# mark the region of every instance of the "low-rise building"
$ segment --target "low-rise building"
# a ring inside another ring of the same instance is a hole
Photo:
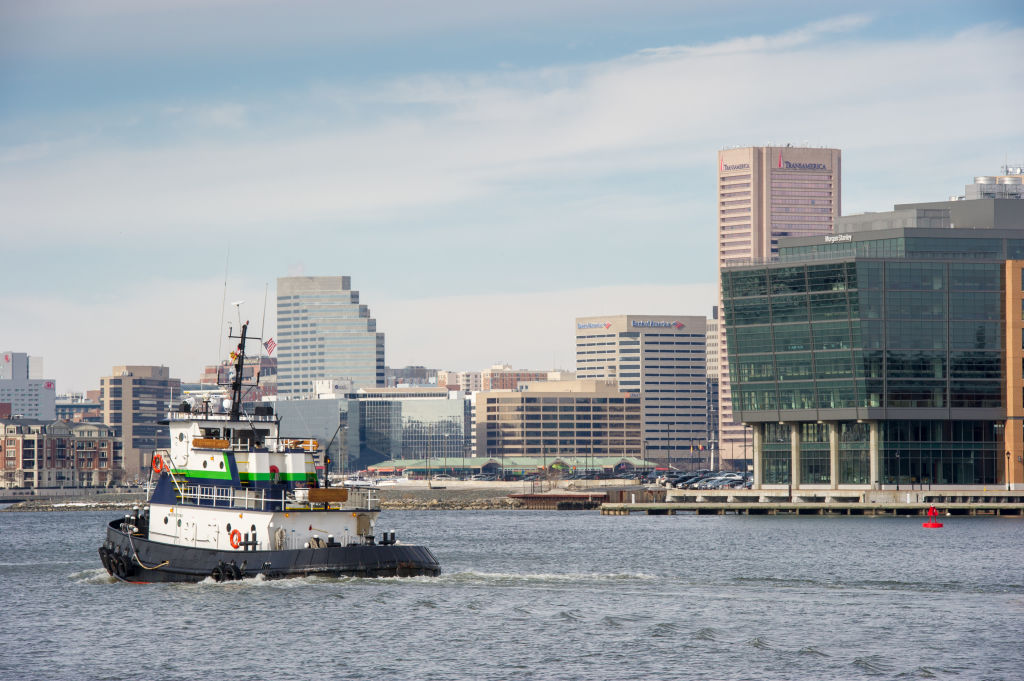
[[[124,469],[121,442],[112,429],[102,424],[26,419],[0,419],[0,457],[2,476],[0,488],[36,488],[110,486],[124,482]]]
[[[102,423],[102,406],[98,398],[98,391],[89,391],[92,395],[84,395],[80,393],[64,394],[57,396],[55,404],[56,419],[71,422],[77,422]]]
[[[514,369],[509,365],[499,364],[481,372],[481,391],[506,390],[515,390],[520,383],[531,381],[544,381],[549,380],[549,370],[532,370]]]

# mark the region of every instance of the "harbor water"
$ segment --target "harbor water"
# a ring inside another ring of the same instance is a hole
[[[377,530],[395,529],[399,540],[431,547],[445,570],[441,578],[248,580],[242,582],[136,586],[114,583],[100,567],[97,552],[105,523],[117,512],[0,513],[0,580],[4,593],[0,632],[0,679],[274,679],[466,679],[1018,679],[1024,677],[1021,626],[1024,621],[1024,522],[1019,518],[945,518],[942,530],[923,530],[920,518],[728,516],[600,516],[597,512],[459,511],[385,511]]]

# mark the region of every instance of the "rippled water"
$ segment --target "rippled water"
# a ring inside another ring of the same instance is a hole
[[[382,513],[380,529],[395,528],[400,540],[430,545],[445,569],[441,578],[248,580],[239,583],[137,586],[112,583],[100,566],[96,552],[109,512],[0,513],[0,581],[4,592],[0,631],[0,679],[822,679],[1022,679],[1020,631],[1024,618],[1024,522],[1016,518],[947,518],[943,530],[923,530],[917,518],[744,517],[738,516],[603,517],[594,512],[388,512]]]

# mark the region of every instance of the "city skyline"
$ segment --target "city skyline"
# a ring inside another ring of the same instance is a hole
[[[977,175],[997,173],[1000,164],[1024,162],[1024,139],[1010,114],[1024,103],[1020,89],[1022,17],[1014,3],[992,3],[982,11],[954,3],[863,3],[856,14],[803,3],[757,4],[721,17],[713,6],[568,2],[483,8],[456,2],[422,8],[387,5],[362,9],[315,2],[299,10],[270,3],[149,3],[144,7],[114,1],[5,7],[0,28],[0,203],[5,206],[2,329],[5,347],[42,359],[61,392],[91,390],[113,366],[163,364],[185,381],[224,357],[230,304],[221,321],[227,269],[227,301],[246,300],[240,313],[260,329],[267,294],[266,336],[276,335],[273,282],[283,276],[350,276],[387,339],[387,364],[468,370],[505,362],[521,368],[574,368],[573,319],[612,313],[710,315],[716,296],[716,153],[728,147],[790,143],[843,150],[843,214],[887,210],[896,202],[945,200]],[[813,89],[792,88],[797,71]]]

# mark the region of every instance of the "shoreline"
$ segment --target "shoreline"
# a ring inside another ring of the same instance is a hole
[[[425,487],[399,490],[379,489],[380,511],[399,510],[513,510],[526,508],[522,501],[506,496],[516,490],[425,488]],[[146,495],[119,494],[117,498],[73,497],[58,499],[34,499],[19,501],[0,509],[0,513],[82,511],[111,511],[126,510],[146,504]]]
[[[597,491],[622,485],[625,481],[617,480],[603,481],[579,487],[571,481],[561,481],[550,484],[509,482],[438,481],[431,486],[424,479],[375,488],[380,500],[380,510],[507,510],[526,509],[527,505],[522,500],[510,498],[510,494],[536,493],[558,489],[564,491]],[[140,491],[103,494],[88,494],[33,498],[12,502],[10,506],[0,508],[0,512],[33,512],[127,510],[146,503],[146,492]]]

